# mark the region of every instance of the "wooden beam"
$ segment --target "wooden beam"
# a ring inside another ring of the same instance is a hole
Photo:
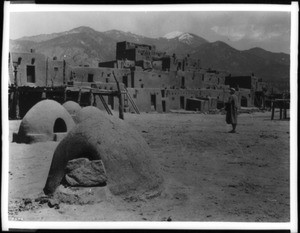
[[[271,120],[275,119],[274,118],[275,104],[273,100],[271,103],[272,107]]]
[[[123,120],[124,120],[124,107],[122,95],[122,92],[121,92],[119,83],[114,73],[114,71],[112,72],[117,85],[117,87],[119,94],[118,92],[119,104],[119,118]]]
[[[78,97],[78,101],[77,101],[80,106],[81,98],[81,90],[79,90]]]

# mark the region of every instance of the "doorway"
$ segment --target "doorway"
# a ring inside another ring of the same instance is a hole
[[[29,65],[27,67],[27,72],[26,70],[27,76],[27,82],[30,83],[35,83],[35,66]]]
[[[163,112],[166,112],[166,101],[164,99],[162,102],[162,108]]]
[[[58,133],[67,132],[67,127],[64,120],[62,118],[58,118],[55,122],[54,124],[53,131],[54,133]]]
[[[128,77],[127,76],[123,76],[122,79],[122,81],[126,88],[128,87]]]
[[[181,80],[181,88],[185,88],[185,77],[182,77]]]
[[[153,106],[154,110],[156,110],[156,95],[155,94],[151,94],[151,109]]]
[[[243,96],[241,98],[241,107],[247,107],[247,98]]]
[[[114,96],[113,95],[109,95],[108,98],[108,105],[110,105],[112,110],[114,109]]]
[[[185,100],[184,96],[180,96],[180,107],[181,109],[185,109]]]

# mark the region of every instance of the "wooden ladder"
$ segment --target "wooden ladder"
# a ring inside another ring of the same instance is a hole
[[[99,97],[104,107],[108,113],[108,114],[113,115],[108,105],[102,95],[100,93]]]
[[[127,97],[134,109],[137,114],[140,114],[140,112],[136,104],[130,95],[126,87],[123,89],[125,89],[125,93]]]

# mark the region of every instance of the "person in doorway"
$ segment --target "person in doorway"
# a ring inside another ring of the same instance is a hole
[[[234,88],[230,88],[230,96],[226,105],[226,123],[232,125],[232,130],[228,132],[230,133],[234,133],[236,132],[237,120],[237,116],[238,102],[238,98],[235,94],[235,90]]]

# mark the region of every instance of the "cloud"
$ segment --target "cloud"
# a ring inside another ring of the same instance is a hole
[[[256,41],[264,41],[272,39],[276,37],[278,37],[282,36],[285,32],[279,28],[269,28],[259,25],[255,25],[251,24],[253,25],[244,25],[222,26],[214,26],[210,29],[219,35],[224,36],[231,40],[232,41],[239,41],[243,39],[248,39]]]
[[[218,34],[223,36],[227,37],[233,41],[237,41],[242,39],[243,37],[244,39],[245,34],[244,30],[240,28],[231,27],[225,26],[221,27],[217,26],[215,26],[210,29],[212,30]]]

